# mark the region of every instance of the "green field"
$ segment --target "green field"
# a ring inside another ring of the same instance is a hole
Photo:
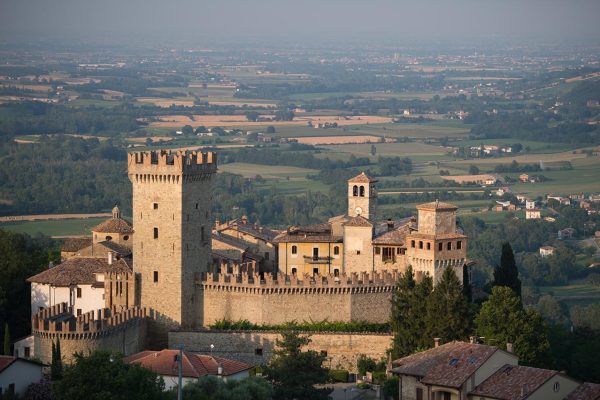
[[[50,220],[26,221],[18,221],[14,222],[0,223],[0,229],[32,235],[40,233],[49,236],[72,236],[89,235],[91,228],[106,220],[106,218],[91,218],[87,219],[72,219]]]
[[[308,174],[314,174],[318,173],[318,170],[288,166],[273,166],[257,164],[243,163],[231,163],[219,165],[219,171],[242,175],[247,178],[255,177],[259,175],[264,179],[287,180],[288,176],[290,180],[305,181]]]
[[[575,305],[584,306],[600,302],[600,287],[587,284],[572,284],[574,285],[558,286],[537,287],[542,295],[549,294],[553,295],[557,300],[562,301],[567,304],[568,307]]]

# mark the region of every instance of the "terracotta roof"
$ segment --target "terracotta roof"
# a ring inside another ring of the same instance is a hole
[[[5,370],[11,365],[17,361],[33,364],[43,367],[45,364],[32,360],[24,358],[20,358],[12,356],[10,356],[0,355],[0,373],[1,373]]]
[[[380,234],[371,242],[375,245],[387,244],[404,245],[406,236],[410,231],[409,225],[405,225],[394,229]]]
[[[96,283],[96,279],[95,274],[98,273],[111,271],[122,272],[131,272],[131,267],[125,259],[116,260],[109,266],[107,258],[86,258],[72,257],[60,264],[44,271],[27,279],[28,282],[32,282],[52,285],[62,287],[81,284],[88,284],[92,285]]]
[[[223,371],[222,376],[229,376],[251,369],[252,365],[233,360],[188,352],[184,351],[182,363],[182,376],[187,377],[198,378],[202,376],[211,375],[218,376],[218,365],[221,364]],[[126,357],[124,361],[131,364],[137,363],[159,375],[170,376],[178,376],[178,365],[176,358],[179,354],[179,350],[164,349],[160,351],[145,351]]]
[[[239,250],[235,249],[216,249],[212,248],[211,253],[214,257],[218,257],[222,259],[236,261],[241,262],[243,258],[242,253],[243,255],[243,252]]]
[[[256,246],[255,244],[249,243],[237,238],[224,234],[217,233],[219,234],[212,234],[211,238],[213,241],[217,241],[236,248],[242,251],[246,251],[250,247]]]
[[[359,216],[354,217],[350,218],[345,222],[342,224],[343,226],[360,227],[373,227],[374,225],[372,222],[365,218],[359,215]]]
[[[253,236],[266,241],[272,241],[277,234],[275,231],[256,225],[243,222],[241,218],[237,218],[226,223],[218,227],[217,230],[221,232],[228,229],[240,230],[239,231]]]
[[[413,232],[410,236],[415,238],[434,239],[432,238],[439,239],[453,239],[466,238],[466,235],[459,233],[450,233],[433,235],[431,234],[426,234],[417,232]]]
[[[421,382],[428,384],[458,388],[495,352],[499,350],[496,347],[462,342],[451,342],[443,345],[396,360],[393,364],[398,366],[391,371],[397,374],[416,376],[421,377]]]
[[[591,383],[585,382],[576,389],[566,397],[566,400],[596,400],[600,399],[600,384]]]
[[[292,226],[286,231],[280,234],[274,239],[274,243],[299,242],[321,242],[325,243],[330,242],[341,242],[343,237],[332,235],[331,225],[328,223],[322,223],[320,224],[316,224],[301,226]]]
[[[372,178],[365,173],[366,172],[361,172],[360,174],[348,180],[349,183],[371,183],[378,182],[376,179]]]
[[[547,381],[559,373],[556,371],[522,366],[510,365],[505,365],[489,377],[474,389],[471,393],[472,395],[490,397],[501,400],[514,400],[525,399],[534,392]]]
[[[64,242],[61,248],[61,251],[66,252],[75,252],[91,245],[92,243],[92,238],[67,238]]]
[[[456,210],[459,208],[458,207],[452,204],[448,203],[435,201],[435,202],[426,203],[422,204],[416,206],[417,210],[434,210],[449,211]]]
[[[124,219],[119,217],[113,217],[103,222],[91,229],[92,232],[111,233],[115,233],[130,234],[134,232],[131,223]]]
[[[108,252],[113,252],[120,256],[124,257],[132,254],[132,250],[129,248],[112,241],[103,241],[95,243],[88,247],[84,248],[77,252],[76,256],[83,257],[89,257],[96,258],[107,257]]]

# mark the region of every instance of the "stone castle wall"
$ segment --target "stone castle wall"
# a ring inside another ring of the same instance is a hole
[[[201,296],[203,300],[203,326],[209,326],[215,322],[225,319],[230,321],[247,320],[255,324],[279,324],[292,321],[300,322],[325,320],[339,322],[364,321],[375,323],[384,323],[389,321],[391,308],[390,302],[398,277],[396,271],[369,274],[365,273],[348,275],[343,274],[338,277],[332,275],[312,277],[305,275],[303,280],[298,280],[296,276],[287,276],[280,274],[274,277],[265,273],[265,280],[261,280],[259,275],[208,274],[206,279],[201,283]]]
[[[65,303],[61,303],[43,310],[32,317],[32,332],[34,340],[35,357],[45,363],[50,363],[52,356],[52,344],[59,340],[63,362],[69,363],[73,361],[75,352],[85,354],[97,350],[104,350],[128,355],[144,350],[146,346],[147,328],[148,319],[152,318],[152,313],[143,308],[136,307],[119,311],[115,308],[91,311],[75,318],[72,314],[72,309]]]
[[[186,351],[199,352],[237,360],[255,365],[266,364],[272,358],[277,339],[282,338],[278,332],[253,331],[171,331],[169,335],[169,347],[173,348],[183,344]],[[392,346],[392,335],[386,334],[362,333],[305,333],[310,335],[311,343],[305,348],[319,352],[323,351],[327,353],[327,359],[325,363],[326,367],[347,369],[351,372],[357,372],[356,364],[359,356],[363,354],[376,360],[387,358],[387,352]],[[214,345],[212,351],[210,345]]]

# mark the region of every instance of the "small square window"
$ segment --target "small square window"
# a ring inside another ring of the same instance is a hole
[[[327,357],[328,354],[326,350],[321,350],[320,353],[321,356],[326,357]]]
[[[378,255],[379,255],[381,251],[380,248],[381,247],[375,247],[375,254]]]
[[[154,228],[153,229],[153,235],[154,239],[157,239],[158,237],[158,228],[156,227]]]
[[[340,250],[339,246],[334,246],[334,255],[339,255],[340,251]]]
[[[458,250],[462,249],[462,241],[459,240],[458,242],[457,240],[456,247]]]
[[[256,348],[255,351],[255,355],[258,356],[263,356],[263,349],[261,348]]]
[[[154,210],[158,209],[158,203],[153,203],[153,209],[156,209]]]
[[[359,255],[361,254],[361,251],[359,250],[357,250],[356,254]]]
[[[158,271],[154,271],[153,274],[153,280],[155,283],[158,282]]]
[[[77,309],[76,311],[76,315],[78,316],[82,315],[82,309]]]

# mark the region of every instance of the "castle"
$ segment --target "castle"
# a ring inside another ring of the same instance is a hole
[[[43,361],[50,361],[51,342],[60,337],[64,357],[69,361],[73,351],[101,348],[129,354],[149,347],[158,349],[184,341],[188,350],[206,351],[210,341],[232,342],[233,333],[210,331],[207,327],[220,320],[247,320],[256,324],[272,325],[291,321],[388,322],[390,314],[390,302],[399,274],[410,264],[418,277],[428,273],[436,283],[445,267],[452,267],[461,281],[466,263],[467,238],[456,227],[456,206],[435,202],[417,206],[418,218],[378,222],[376,180],[362,173],[348,181],[348,212],[321,224],[293,227],[280,232],[249,224],[246,218],[213,224],[211,182],[217,170],[216,153],[153,151],[129,153],[128,158],[128,175],[133,187],[133,225],[121,217],[119,208],[115,207],[112,218],[93,228],[91,238],[74,240],[65,244],[62,263],[30,278],[32,299],[32,335],[15,344],[15,348],[31,348],[29,353]],[[362,353],[382,356],[389,345],[390,336],[355,339],[351,336],[337,335],[338,341],[351,343],[342,349],[332,343],[332,337],[325,337],[319,346],[341,360]],[[272,348],[266,335],[254,334],[245,341],[254,354],[250,361],[259,361],[264,348]],[[367,349],[360,343],[377,343]]]

